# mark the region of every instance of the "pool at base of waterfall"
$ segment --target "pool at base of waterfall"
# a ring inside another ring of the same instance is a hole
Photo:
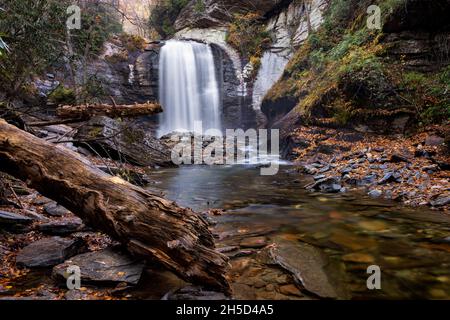
[[[305,299],[328,298],[372,299],[413,299],[418,298],[441,299],[450,298],[450,217],[424,208],[405,208],[394,202],[372,199],[361,193],[326,194],[309,192],[303,188],[310,181],[300,176],[289,166],[282,166],[276,176],[261,176],[258,165],[237,165],[233,166],[189,166],[155,171],[150,178],[157,182],[149,189],[164,193],[167,198],[200,212],[210,212],[205,216],[212,222],[218,250],[230,257],[231,269],[228,276],[236,299]]]

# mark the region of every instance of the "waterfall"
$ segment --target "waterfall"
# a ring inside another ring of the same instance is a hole
[[[286,58],[276,53],[267,50],[264,54],[261,60],[261,66],[254,84],[253,95],[253,107],[255,110],[259,110],[261,106],[262,102],[264,98],[267,93],[272,87],[281,77],[286,66],[289,60]]]
[[[215,65],[211,46],[191,41],[180,41],[170,40],[162,47],[160,55],[159,98],[164,110],[160,118],[159,136],[176,131],[194,131],[194,121],[202,121],[203,130],[214,129],[222,129],[220,118],[220,111],[221,103]]]

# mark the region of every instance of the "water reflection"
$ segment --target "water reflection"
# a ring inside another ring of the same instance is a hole
[[[227,209],[227,214],[217,217],[218,223],[215,229],[219,236],[218,246],[239,246],[240,241],[247,237],[263,236],[273,243],[309,244],[323,253],[328,261],[327,272],[330,280],[342,293],[341,297],[357,299],[378,298],[424,298],[437,299],[450,298],[450,217],[424,208],[417,209],[401,207],[397,203],[372,199],[357,193],[325,195],[307,192],[303,187],[307,182],[295,174],[289,173],[289,167],[282,168],[277,176],[261,176],[257,166],[238,166],[222,167],[191,166],[154,172],[153,178],[161,183],[155,186],[181,205],[199,211],[215,208]],[[371,291],[366,288],[367,268],[371,264],[380,265],[382,272],[382,290]],[[247,280],[246,287],[257,287]],[[242,257],[233,264],[243,263]],[[255,261],[257,254],[249,258]],[[261,297],[256,290],[256,298]],[[271,299],[279,296],[266,296]]]

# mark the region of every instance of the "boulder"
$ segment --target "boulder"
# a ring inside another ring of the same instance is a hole
[[[163,143],[152,135],[149,131],[129,123],[123,123],[104,116],[93,118],[79,129],[75,137],[81,143],[86,141],[100,153],[105,156],[109,156],[118,159],[124,159],[135,165],[144,166],[161,166],[165,167],[174,166],[171,160],[171,150]]]
[[[338,295],[335,289],[331,284],[325,271],[325,267],[327,263],[326,259],[319,250],[310,245],[301,243],[295,244],[281,239],[274,242],[276,243],[270,250],[270,255],[274,263],[291,273],[296,281],[307,291],[316,295],[322,298],[337,298]]]
[[[427,137],[425,143],[426,146],[440,146],[444,144],[445,140],[444,138],[438,136],[432,135],[431,135]]]
[[[372,190],[367,194],[371,197],[374,198],[378,198],[382,196],[383,192],[380,190],[379,190],[375,189],[377,190]]]
[[[3,211],[0,211],[0,226],[12,227],[21,226],[25,226],[30,224],[34,221],[33,220],[32,218],[15,213]]]
[[[267,244],[267,239],[264,237],[250,237],[252,238],[247,238],[241,241],[240,246],[243,248],[253,248],[257,249],[258,248],[262,248],[266,246]]]
[[[133,259],[123,254],[117,252],[109,248],[101,251],[87,253],[76,256],[53,268],[53,276],[60,281],[65,282],[67,276],[66,271],[68,267],[74,265],[79,267],[81,271],[81,282],[85,283],[103,285],[116,285],[119,283],[126,283],[132,285],[136,285],[139,281],[144,267],[144,263]]]
[[[378,183],[380,185],[386,184],[392,182],[399,182],[400,177],[402,176],[395,172],[387,172],[383,177]]]
[[[62,236],[71,234],[83,230],[84,226],[81,220],[77,218],[72,219],[65,219],[57,221],[54,221],[42,224],[38,226],[39,231],[47,234],[54,235],[58,235]]]
[[[58,205],[56,202],[52,202],[45,205],[44,208],[45,213],[46,213],[51,216],[57,217],[61,217],[67,215],[69,215],[71,212],[67,209],[62,206]]]
[[[450,205],[450,196],[446,195],[448,196],[442,195],[444,196],[439,196],[430,202],[431,206],[436,207],[442,207],[448,205]]]
[[[85,242],[81,239],[66,239],[58,237],[54,237],[50,238],[44,238],[29,245],[19,252],[16,258],[16,265],[32,268],[44,268],[51,267],[63,262],[70,257],[85,251],[86,249]]]
[[[389,161],[395,163],[407,162],[406,163],[410,162],[407,155],[402,154],[398,153],[393,153],[395,154],[392,154]]]
[[[328,193],[338,193],[342,189],[342,185],[340,183],[339,179],[331,177],[320,180],[309,186],[306,188],[313,190]]]

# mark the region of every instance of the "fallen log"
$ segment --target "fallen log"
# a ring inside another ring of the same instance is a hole
[[[153,115],[163,112],[163,110],[160,104],[147,102],[143,104],[127,105],[89,104],[74,106],[67,105],[57,108],[56,113],[59,118],[66,119],[82,119],[87,120],[95,116],[106,116],[114,118],[121,117],[129,118],[142,116]]]
[[[0,119],[0,166],[2,170],[22,180],[45,196],[56,201],[70,210],[94,228],[101,230],[119,241],[133,254],[163,265],[187,281],[230,292],[229,285],[224,275],[228,265],[227,258],[215,251],[213,237],[208,228],[207,222],[200,216],[188,209],[179,208],[175,203],[166,200],[157,195],[126,182],[119,178],[108,175],[92,165],[75,153],[42,140],[11,125]]]
[[[30,127],[43,127],[55,125],[69,124],[73,124],[79,122],[81,122],[86,121],[80,118],[78,119],[72,119],[56,120],[46,121],[30,122],[25,124]]]

